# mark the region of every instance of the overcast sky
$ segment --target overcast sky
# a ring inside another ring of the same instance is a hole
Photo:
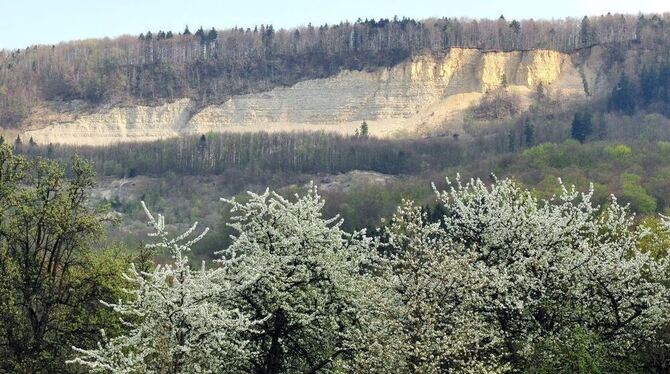
[[[635,13],[664,12],[670,11],[670,0],[516,0],[512,1],[478,0],[310,0],[97,0],[0,0],[0,48],[21,48],[34,44],[54,44],[61,41],[140,33],[148,30],[181,31],[187,23],[191,29],[215,27],[221,29],[237,26],[246,27],[262,24],[272,24],[276,27],[293,27],[308,24],[338,23],[344,20],[354,21],[358,18],[391,18],[395,15],[415,18],[440,17],[446,16],[453,17],[490,18],[504,15],[507,19],[580,17],[584,15],[597,15],[609,12]]]

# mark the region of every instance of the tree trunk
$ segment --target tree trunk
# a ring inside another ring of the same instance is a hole
[[[276,314],[274,321],[274,326],[271,345],[267,357],[265,374],[279,374],[281,370],[283,355],[283,349],[280,341],[286,320],[283,310],[279,309]]]

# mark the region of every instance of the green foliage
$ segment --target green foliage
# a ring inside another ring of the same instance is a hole
[[[667,257],[670,246],[670,232],[663,223],[662,220],[657,217],[647,217],[642,220],[641,225],[651,232],[640,240],[640,251],[648,253],[654,258],[659,260]]]
[[[92,247],[103,233],[104,215],[87,206],[87,194],[94,181],[91,167],[81,159],[74,159],[71,165],[70,176],[66,176],[65,170],[54,162],[39,159],[27,160],[13,154],[8,145],[0,145],[0,248],[0,309],[2,313],[0,320],[0,372],[33,373],[64,372],[64,360],[71,352],[69,347],[76,342],[94,342],[98,328],[119,329],[118,321],[100,308],[99,301],[101,297],[118,297],[120,280],[117,275],[119,268],[125,266],[124,256],[108,252],[93,252]]]
[[[589,181],[594,183],[596,201],[603,203],[610,194],[618,196],[623,202],[630,203],[632,210],[646,215],[666,211],[670,203],[670,169],[667,165],[667,160],[670,155],[670,146],[663,142],[651,142],[641,141],[624,144],[620,143],[592,143],[580,144],[574,140],[558,144],[546,143],[527,149],[522,153],[504,157],[493,157],[488,160],[474,163],[452,170],[467,175],[485,177],[492,171],[500,177],[513,176],[526,185],[536,189],[544,198],[556,192],[553,182],[560,176],[566,183],[573,183],[584,189],[589,188]]]
[[[532,123],[528,117],[524,122],[524,135],[525,143],[526,147],[531,147],[534,145],[535,141],[535,132],[534,127]]]
[[[548,337],[539,341],[534,348],[531,358],[527,363],[524,372],[530,374],[590,374],[633,373],[638,371],[633,364],[625,362],[610,353],[606,344],[599,335],[581,327],[577,327],[558,337]]]
[[[584,143],[587,139],[593,132],[592,113],[585,111],[581,111],[574,114],[574,118],[572,123],[571,134],[572,138],[579,141],[579,142]]]
[[[620,176],[622,188],[622,200],[631,204],[632,208],[637,211],[648,214],[656,211],[657,207],[656,199],[649,195],[645,188],[641,184],[641,177],[637,175],[629,173],[625,173]]]
[[[623,75],[617,85],[613,90],[608,103],[608,109],[615,111],[619,111],[625,114],[630,115],[634,114],[636,109],[636,90],[635,88],[626,75]]]
[[[617,144],[617,145],[610,146],[606,146],[604,150],[610,156],[615,159],[623,159],[630,155],[631,155],[632,151],[630,147],[626,145],[621,144]]]
[[[359,136],[364,139],[367,139],[369,134],[369,130],[368,125],[364,120],[360,127],[360,129]]]

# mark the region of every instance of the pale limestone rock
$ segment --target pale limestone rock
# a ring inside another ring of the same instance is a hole
[[[352,134],[362,121],[368,121],[371,134],[384,137],[421,133],[438,129],[455,132],[460,131],[464,111],[476,104],[484,93],[501,85],[505,81],[510,89],[528,99],[541,82],[549,94],[581,99],[585,97],[582,78],[569,55],[547,50],[507,52],[487,52],[471,49],[452,48],[445,56],[423,55],[392,67],[371,72],[359,71],[344,71],[333,77],[303,81],[291,87],[280,87],[263,93],[235,96],[222,104],[207,106],[195,114],[193,105],[187,98],[155,107],[144,106],[115,108],[48,125],[25,133],[40,143],[101,144],[122,141],[145,141],[187,134],[235,131],[325,131]]]

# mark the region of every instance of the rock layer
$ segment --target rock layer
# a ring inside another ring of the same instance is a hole
[[[475,104],[485,92],[504,85],[528,98],[541,83],[549,94],[577,98],[585,98],[584,81],[578,67],[573,64],[569,55],[547,50],[508,52],[484,52],[479,50],[454,48],[443,56],[426,55],[416,57],[393,67],[370,72],[360,71],[344,71],[334,77],[304,81],[293,86],[276,88],[267,92],[236,96],[220,105],[209,105],[196,113],[189,98],[154,107],[143,106],[116,108],[80,116],[75,120],[49,124],[45,127],[26,132],[25,136],[31,136],[39,143],[102,144],[119,141],[138,141],[151,140],[186,134],[229,131],[268,131],[321,130],[352,134],[362,121],[368,121],[371,134],[380,136],[427,131],[440,127],[455,130],[461,125],[463,111]]]

